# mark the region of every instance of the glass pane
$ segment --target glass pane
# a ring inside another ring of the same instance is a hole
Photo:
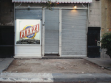
[[[40,32],[41,34],[40,29],[41,25],[40,24],[40,20],[27,19],[23,19],[21,20],[17,20],[16,25],[16,44],[40,44]]]

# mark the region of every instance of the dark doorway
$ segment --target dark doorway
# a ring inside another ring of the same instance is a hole
[[[10,58],[14,56],[14,26],[0,26],[0,58]]]
[[[100,56],[100,27],[88,27],[88,35],[86,36],[88,36],[87,40],[88,50],[87,48],[88,52],[87,53],[88,57],[93,58],[99,58]]]

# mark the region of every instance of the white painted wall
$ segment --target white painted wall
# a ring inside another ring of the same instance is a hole
[[[41,45],[16,45],[15,48],[15,54],[14,58],[41,58]]]

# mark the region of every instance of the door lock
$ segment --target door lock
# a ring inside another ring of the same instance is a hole
[[[97,46],[100,46],[100,41],[97,41]]]

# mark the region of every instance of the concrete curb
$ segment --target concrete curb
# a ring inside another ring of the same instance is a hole
[[[96,74],[72,74],[68,73],[70,74],[66,73],[68,74],[64,73],[1,73],[0,77],[0,81],[3,82],[111,82],[111,75],[109,74],[103,74],[105,73],[99,74],[100,73]]]
[[[0,73],[2,73],[2,71],[6,70],[10,65],[14,59],[15,58],[4,58],[0,63]]]

